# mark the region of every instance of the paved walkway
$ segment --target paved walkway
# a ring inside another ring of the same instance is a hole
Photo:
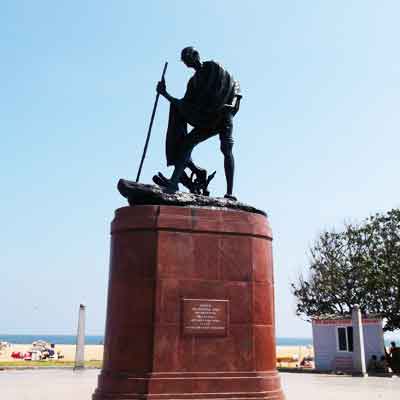
[[[281,373],[282,383],[287,400],[386,400],[400,400],[400,378],[396,377],[389,378],[377,377],[358,378],[345,376],[310,374]]]
[[[99,370],[90,370],[79,372],[73,372],[69,369],[63,370],[38,370],[0,371],[0,400],[90,400],[96,385],[96,380]],[[309,374],[281,373],[282,381],[287,400],[396,400],[400,399],[400,378],[354,378],[342,376],[336,376]]]

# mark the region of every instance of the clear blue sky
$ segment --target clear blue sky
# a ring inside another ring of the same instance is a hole
[[[0,92],[1,172],[0,333],[71,333],[75,331],[79,302],[88,306],[88,333],[103,333],[109,254],[109,225],[115,209],[126,204],[115,188],[118,178],[135,178],[159,77],[164,61],[168,59],[167,88],[173,95],[182,96],[191,73],[179,60],[181,47],[195,45],[204,59],[218,60],[240,81],[244,96],[241,110],[235,119],[236,193],[240,199],[266,210],[269,214],[274,234],[277,330],[279,336],[311,336],[310,326],[295,316],[295,302],[290,291],[290,283],[307,265],[307,248],[323,229],[340,226],[345,219],[359,220],[375,212],[400,206],[399,164],[400,80],[399,23],[400,3],[396,1],[204,1],[33,1],[3,0],[0,9],[1,88]],[[149,182],[157,170],[167,173],[164,158],[164,138],[168,109],[166,101],[160,101],[143,175],[143,182]],[[223,159],[217,138],[196,148],[194,155],[198,161],[218,171],[212,189],[215,195],[224,195]]]

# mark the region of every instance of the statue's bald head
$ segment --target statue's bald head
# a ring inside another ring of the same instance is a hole
[[[181,52],[181,60],[189,67],[193,67],[198,63],[200,62],[200,57],[199,53],[194,47],[190,46],[189,47],[185,47]]]

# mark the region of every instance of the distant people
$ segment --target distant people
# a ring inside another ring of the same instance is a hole
[[[24,358],[24,354],[22,352],[18,351],[14,351],[11,353],[11,357],[14,359],[22,359]]]
[[[388,371],[388,363],[385,356],[383,354],[380,358],[380,360],[376,362],[377,372],[383,373],[387,373]]]
[[[367,371],[370,372],[377,372],[378,368],[378,362],[377,357],[376,355],[372,355],[372,356],[368,363],[367,367]]]
[[[389,353],[390,359],[389,364],[391,368],[394,373],[399,374],[400,372],[400,348],[396,346],[396,342],[392,341]]]
[[[57,357],[57,355],[55,351],[55,344],[51,343],[53,344],[51,344],[49,349],[47,349],[49,354],[49,358],[52,359],[56,359]]]
[[[312,368],[314,367],[313,362],[314,361],[313,357],[309,356],[305,356],[300,363],[300,367],[305,368]]]

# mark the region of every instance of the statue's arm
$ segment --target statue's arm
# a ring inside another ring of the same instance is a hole
[[[165,81],[163,78],[163,80],[158,82],[157,87],[157,92],[161,95],[167,100],[172,103],[174,103],[178,101],[178,99],[177,99],[172,96],[167,92],[166,87]]]
[[[242,99],[242,95],[237,95],[236,97],[235,95],[234,108],[233,115],[234,115],[239,111],[241,99]]]
[[[235,94],[235,95],[233,103],[234,110],[233,111],[233,115],[234,115],[239,111],[241,99],[242,99],[242,93],[241,95],[240,85],[238,81],[236,79],[234,88]]]
[[[163,96],[165,99],[172,103],[174,103],[178,101],[178,99],[177,99],[172,96],[167,92],[165,92],[165,94]]]
[[[239,111],[241,98],[242,98],[242,95],[238,94],[239,95],[235,95],[234,100],[233,98],[232,104],[225,104],[224,107],[225,110],[231,112],[233,116],[234,115]]]

